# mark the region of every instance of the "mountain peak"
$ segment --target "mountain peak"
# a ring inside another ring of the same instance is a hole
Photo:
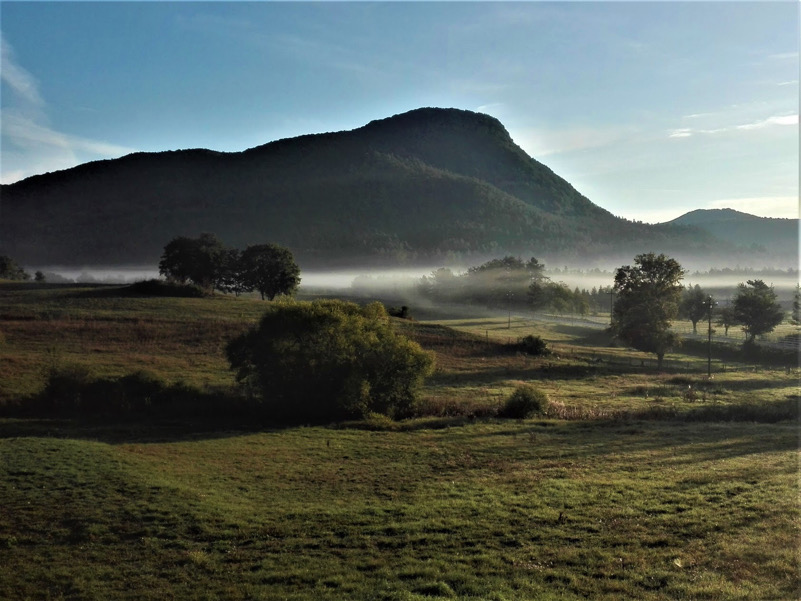
[[[365,125],[362,130],[381,130],[397,128],[440,129],[458,130],[471,129],[482,129],[488,131],[493,131],[511,140],[507,131],[499,120],[487,114],[460,109],[449,108],[423,107],[389,117],[372,121]]]

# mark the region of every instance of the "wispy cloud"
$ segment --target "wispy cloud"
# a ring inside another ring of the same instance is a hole
[[[763,130],[786,126],[798,126],[799,122],[799,115],[797,114],[785,114],[773,115],[743,123],[738,123],[716,127],[698,127],[694,126],[674,128],[668,131],[668,138],[687,138],[698,135],[712,135]],[[684,120],[693,120],[714,115],[712,113],[687,115]]]
[[[1,61],[0,78],[10,89],[30,107],[39,108],[44,107],[44,102],[38,90],[38,83],[34,77],[22,67],[17,64],[12,47],[7,43],[5,39],[0,38]]]
[[[85,161],[120,156],[134,151],[134,149],[98,140],[89,139],[60,132],[50,126],[47,114],[47,105],[39,89],[39,84],[35,77],[17,62],[13,48],[6,40],[2,38],[2,62],[0,66],[0,78],[11,94],[5,96],[0,127],[2,138],[2,171],[0,175],[0,183],[11,183],[35,174],[72,167]]]
[[[790,126],[799,124],[799,117],[798,113],[793,115],[779,115],[768,117],[768,118],[753,122],[735,126],[735,129],[740,130],[749,130],[762,129],[774,126]]]
[[[537,129],[515,129],[514,134],[515,140],[527,153],[536,158],[589,149],[605,147],[619,142],[630,137],[635,132],[629,127],[580,127],[555,130]]]
[[[781,60],[779,61],[798,59],[799,57],[799,51],[792,51],[794,52],[778,53],[772,54],[768,56],[769,59],[774,60]]]

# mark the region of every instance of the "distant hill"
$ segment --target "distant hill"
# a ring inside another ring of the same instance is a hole
[[[693,228],[636,223],[615,217],[580,194],[569,183],[517,147],[500,121],[486,115],[461,110],[424,108],[372,122],[356,130],[284,139],[235,154],[198,149],[129,155],[118,159],[87,163],[67,170],[32,177],[0,188],[0,252],[25,265],[95,265],[156,263],[166,243],[175,236],[213,232],[229,245],[239,247],[269,241],[288,246],[305,267],[328,264],[403,263],[460,260],[505,254],[575,259],[613,254],[630,258],[638,252],[713,253],[730,247]]]
[[[737,247],[759,253],[766,253],[783,255],[798,256],[799,242],[799,220],[760,217],[730,209],[708,209],[691,211],[669,222],[669,225],[693,226]]]

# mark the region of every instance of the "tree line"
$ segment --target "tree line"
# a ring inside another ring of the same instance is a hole
[[[273,300],[278,295],[294,293],[300,284],[300,270],[291,252],[286,248],[270,243],[248,246],[244,251],[227,247],[212,233],[202,233],[198,238],[176,237],[165,246],[159,265],[159,273],[166,277],[168,281],[179,284],[193,284],[208,292],[215,290],[238,295],[245,292],[258,291],[263,299]]]
[[[753,346],[757,337],[770,332],[786,318],[772,287],[757,279],[738,284],[736,296],[730,305],[718,307],[715,299],[698,285],[685,287],[680,283],[686,272],[676,260],[661,254],[648,253],[635,256],[633,265],[622,266],[616,270],[614,284],[607,288],[594,288],[590,291],[570,288],[562,282],[554,282],[544,275],[545,266],[533,257],[526,261],[511,255],[470,268],[460,276],[444,267],[422,278],[418,288],[423,295],[436,301],[481,304],[497,308],[502,307],[533,310],[552,310],[561,314],[568,312],[581,315],[611,309],[611,332],[620,340],[638,350],[656,354],[660,368],[665,353],[679,344],[679,338],[671,328],[673,321],[681,317],[691,320],[695,333],[699,321],[712,318],[727,331],[731,326],[741,326],[746,335],[746,347]],[[797,287],[791,315],[792,324],[801,325],[801,289]]]
[[[560,314],[569,313],[583,315],[610,309],[610,287],[594,288],[590,290],[576,288],[572,289],[562,282],[554,282],[544,275],[545,265],[533,256],[527,262],[515,256],[505,256],[468,269],[465,273],[458,275],[448,268],[441,268],[422,278],[417,288],[422,295],[435,301],[480,304],[487,306],[534,310],[551,310]]]

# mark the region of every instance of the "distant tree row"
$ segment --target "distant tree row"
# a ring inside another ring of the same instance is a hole
[[[468,269],[464,274],[457,275],[447,268],[441,268],[422,278],[419,287],[420,292],[429,298],[442,302],[465,302],[489,306],[520,309],[550,310],[560,314],[572,313],[582,315],[609,309],[609,288],[594,288],[590,291],[570,288],[562,282],[554,282],[544,275],[545,265],[533,257],[526,261],[510,255]]]
[[[226,246],[213,234],[203,232],[198,238],[176,237],[165,246],[159,265],[159,272],[170,281],[181,284],[191,283],[207,291],[217,290],[239,294],[256,290],[265,298],[272,300],[278,295],[295,293],[300,281],[300,270],[290,250],[271,243],[248,246],[244,251]]]
[[[673,258],[651,253],[635,256],[634,266],[623,266],[616,271],[614,290],[617,296],[612,314],[612,332],[620,339],[639,350],[656,354],[659,368],[661,367],[664,355],[679,343],[678,337],[671,329],[671,321],[681,315],[691,320],[695,334],[698,321],[705,318],[711,320],[714,315],[715,299],[697,286],[685,289],[679,284],[685,272]],[[747,337],[746,346],[754,345],[756,337],[770,332],[784,320],[785,315],[773,289],[761,280],[750,280],[739,285],[732,306],[718,312],[718,323],[727,329],[733,325],[741,325]],[[798,318],[799,292],[797,287],[792,320]]]
[[[746,344],[753,345],[756,337],[772,331],[785,317],[772,288],[759,279],[739,284],[732,306],[716,308],[715,300],[698,285],[686,288],[680,283],[685,273],[679,262],[662,254],[649,253],[636,256],[633,266],[626,265],[616,270],[614,286],[606,288],[593,288],[590,292],[551,281],[544,274],[544,265],[533,257],[527,261],[511,256],[493,260],[469,269],[464,274],[456,275],[448,268],[441,268],[422,278],[418,289],[426,296],[441,302],[475,303],[495,307],[542,310],[583,315],[591,311],[608,311],[613,298],[611,331],[622,341],[639,350],[656,354],[660,368],[665,354],[679,344],[679,338],[672,328],[672,322],[679,317],[689,318],[696,333],[698,321],[712,317],[728,331],[730,326],[741,325],[747,337]],[[801,325],[801,289],[797,289],[793,308],[792,321]]]

